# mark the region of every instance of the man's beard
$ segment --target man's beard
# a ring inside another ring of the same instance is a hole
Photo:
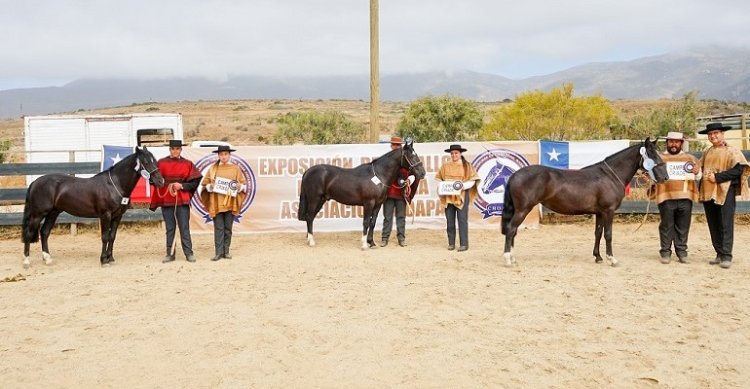
[[[674,155],[679,154],[681,150],[680,149],[679,147],[671,146],[673,147],[668,147],[667,150],[670,154]]]

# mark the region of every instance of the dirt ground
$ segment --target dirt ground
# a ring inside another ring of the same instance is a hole
[[[234,236],[233,259],[211,262],[212,235],[193,236],[198,262],[161,263],[164,233],[158,227],[121,229],[115,248],[116,266],[99,267],[99,234],[88,230],[73,236],[58,230],[50,242],[55,264],[44,266],[36,243],[31,269],[23,270],[20,239],[8,236],[0,242],[0,374],[2,387],[465,387],[643,387],[674,388],[745,387],[750,380],[750,269],[750,228],[737,226],[734,266],[728,271],[706,264],[713,255],[704,223],[694,223],[691,235],[691,264],[659,264],[657,224],[616,223],[614,250],[622,265],[617,268],[592,262],[593,224],[542,225],[539,229],[521,231],[516,240],[517,268],[503,268],[499,231],[472,231],[469,252],[447,252],[444,231],[407,229],[408,247],[389,246],[361,252],[357,233],[317,233],[317,247],[309,248],[301,234],[258,234]]]

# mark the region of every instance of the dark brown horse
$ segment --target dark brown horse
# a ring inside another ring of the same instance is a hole
[[[535,205],[540,203],[555,212],[568,215],[596,214],[595,241],[593,254],[597,263],[603,262],[599,249],[602,232],[606,242],[606,255],[613,267],[619,265],[612,252],[612,226],[615,211],[619,208],[625,194],[625,186],[633,177],[639,168],[646,170],[656,182],[662,182],[668,179],[666,167],[659,155],[654,142],[647,138],[644,142],[629,147],[607,157],[601,162],[576,170],[562,170],[539,165],[523,167],[510,176],[505,191],[502,218],[502,232],[505,236],[504,260],[507,267],[516,263],[512,251],[518,227]]]
[[[310,246],[315,246],[315,241],[313,237],[313,221],[325,202],[331,199],[343,204],[363,206],[364,214],[363,223],[362,250],[375,246],[373,239],[374,228],[380,208],[386,197],[388,187],[397,177],[401,167],[406,168],[420,180],[424,177],[425,171],[421,161],[413,148],[413,141],[407,138],[406,142],[402,148],[393,150],[375,159],[371,162],[349,169],[326,164],[313,165],[303,175],[301,183],[298,218],[307,222],[307,241]]]
[[[130,196],[140,177],[144,176],[158,187],[164,186],[164,179],[158,170],[155,158],[144,146],[142,150],[136,147],[135,152],[117,163],[110,168],[90,178],[79,178],[63,174],[49,174],[38,178],[30,185],[27,191],[23,219],[22,239],[24,243],[24,268],[30,267],[29,255],[31,243],[38,241],[41,233],[42,256],[45,263],[50,264],[52,259],[49,253],[48,239],[59,213],[66,212],[74,216],[100,219],[102,247],[100,262],[103,267],[114,261],[112,253],[117,230],[122,217],[126,210],[131,207]]]

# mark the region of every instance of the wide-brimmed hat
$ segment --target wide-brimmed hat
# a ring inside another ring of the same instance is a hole
[[[397,136],[392,136],[390,139],[390,144],[398,144],[400,145],[404,143],[401,137]]]
[[[186,145],[183,142],[182,144],[182,140],[176,139],[171,139],[173,140],[169,140],[169,147],[182,147]]]
[[[671,131],[667,133],[666,139],[669,140],[678,140],[683,141],[685,140],[684,136],[681,132]]]
[[[459,145],[458,144],[454,144],[449,147],[450,148],[443,150],[446,152],[450,152],[456,150],[461,152],[462,153],[467,151],[467,149],[463,148]]]
[[[731,129],[731,126],[724,126],[722,123],[718,122],[713,122],[715,123],[711,123],[707,124],[705,129],[699,131],[698,133],[701,134],[706,134],[709,132],[719,130],[723,132],[728,130]]]
[[[226,151],[228,152],[232,152],[236,151],[235,149],[231,149],[231,147],[226,145],[220,145],[216,148],[218,149],[211,152],[216,153],[218,153]]]

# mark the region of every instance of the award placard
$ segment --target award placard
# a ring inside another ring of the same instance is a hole
[[[438,185],[438,195],[461,195],[464,186],[462,181],[441,181]]]
[[[693,167],[695,166],[693,162],[688,161],[686,162],[666,162],[666,166],[668,174],[669,180],[678,180],[680,181],[695,180],[695,176],[692,172]]]
[[[232,180],[220,177],[216,177],[214,184],[213,192],[230,196],[236,197],[238,192],[239,184],[236,180]]]

